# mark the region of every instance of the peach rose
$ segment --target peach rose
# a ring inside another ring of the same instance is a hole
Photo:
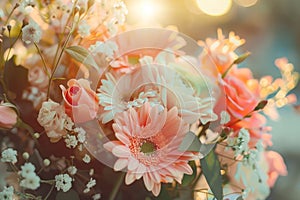
[[[287,173],[287,169],[283,159],[281,155],[276,152],[272,151],[268,151],[266,152],[265,153],[265,157],[267,161],[269,166],[268,173],[268,179],[267,184],[268,182],[269,187],[273,187],[279,175],[284,176],[286,176],[288,172]]]
[[[5,103],[0,105],[0,127],[3,128],[12,128],[17,122],[17,115],[15,110],[8,104]]]
[[[231,118],[231,122],[237,120],[237,119],[241,119],[247,115],[252,111],[253,111],[259,102],[259,98],[250,91],[245,83],[238,78],[234,76],[231,76],[227,75],[221,82],[224,88],[224,92],[225,92],[227,112],[230,114]]]
[[[95,92],[90,88],[90,82],[84,79],[74,80],[76,79],[72,79],[68,81],[67,86],[68,84],[68,89],[61,85],[62,93],[64,99],[65,105],[65,111],[68,116],[70,116],[75,123],[81,123],[86,122],[95,118],[96,118],[99,107],[98,104],[98,98]]]

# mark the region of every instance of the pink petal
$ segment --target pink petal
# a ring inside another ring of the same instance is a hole
[[[111,152],[112,152],[113,148],[114,148],[119,145],[120,145],[122,144],[118,141],[112,141],[105,143],[103,146],[105,149]]]
[[[127,158],[131,155],[129,149],[126,147],[122,145],[118,145],[120,146],[115,146],[117,147],[113,148],[112,152],[115,156],[123,158]]]
[[[161,183],[155,183],[153,188],[152,191],[153,195],[157,197],[159,195],[161,188]]]
[[[129,140],[124,134],[116,132],[115,135],[117,138],[118,139],[124,144],[130,144],[130,141]]]
[[[115,171],[119,171],[125,168],[128,164],[128,159],[118,159],[115,163],[114,165],[114,169]]]
[[[128,185],[134,182],[135,181],[135,177],[133,173],[131,172],[127,172],[125,177],[125,181],[126,185]]]
[[[143,176],[143,180],[146,188],[147,188],[148,191],[151,191],[153,189],[154,183],[151,179],[148,173],[145,173]]]
[[[138,168],[139,164],[139,161],[133,157],[130,157],[129,159],[128,170],[132,171]]]

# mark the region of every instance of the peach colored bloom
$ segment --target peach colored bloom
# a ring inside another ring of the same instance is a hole
[[[41,126],[43,126],[47,135],[50,139],[51,142],[56,142],[60,140],[63,136],[67,134],[67,133],[65,129],[68,124],[73,123],[69,121],[72,120],[68,117],[64,111],[64,107],[57,103],[50,100],[44,102],[39,112],[37,120]]]
[[[15,110],[11,107],[8,105],[3,104],[1,105],[0,106],[0,128],[12,128],[17,122],[17,117],[18,117]]]
[[[230,115],[232,120],[230,121],[236,121],[237,119],[241,119],[250,113],[257,105],[259,101],[257,96],[254,95],[248,88],[246,84],[236,77],[227,75],[221,82],[224,88],[225,93],[226,97],[226,101],[227,111]]]
[[[286,166],[283,159],[281,155],[276,152],[272,151],[266,151],[264,155],[265,155],[265,159],[267,160],[269,166],[268,173],[268,179],[267,184],[268,182],[269,187],[273,187],[279,175],[284,176],[286,176],[288,172],[287,171]]]
[[[68,116],[70,116],[75,123],[81,123],[86,122],[92,120],[96,118],[99,107],[98,104],[98,98],[95,92],[90,88],[90,82],[84,79],[74,80],[76,79],[72,79],[68,81],[67,86],[68,84],[68,89],[61,85],[62,93],[64,100],[65,104],[65,109]]]
[[[229,33],[229,38],[225,38],[223,34],[221,29],[218,29],[218,39],[214,39],[210,38],[206,39],[206,41],[198,41],[199,45],[204,47],[205,49],[200,56],[200,60],[204,68],[206,68],[210,71],[216,68],[217,68],[217,73],[223,74],[226,70],[230,67],[234,60],[238,58],[237,54],[233,51],[240,46],[245,43],[245,40],[241,39],[232,32]]]
[[[126,168],[127,172],[125,182],[128,185],[137,180],[143,177],[144,183],[147,190],[152,191],[155,196],[159,195],[161,188],[161,182],[170,183],[175,180],[180,183],[184,174],[191,174],[192,170],[187,161],[194,159],[194,154],[190,152],[182,152],[178,150],[183,138],[188,131],[188,127],[178,115],[178,109],[175,107],[168,111],[165,109],[162,111],[158,105],[151,107],[149,103],[145,103],[141,108],[131,108],[124,112],[116,115],[113,127],[116,136],[118,140],[109,142],[103,145],[107,150],[112,152],[118,159],[114,165],[114,170],[119,171]]]

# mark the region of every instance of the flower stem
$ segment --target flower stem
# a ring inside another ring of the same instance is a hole
[[[50,74],[49,74],[47,66],[44,58],[40,49],[36,43],[34,41],[34,44],[36,48],[37,49],[43,63],[44,71],[50,80]]]
[[[122,185],[125,175],[124,171],[123,173],[122,171],[117,181],[116,182],[116,183],[110,195],[109,200],[115,200],[115,199],[117,195],[121,185]]]

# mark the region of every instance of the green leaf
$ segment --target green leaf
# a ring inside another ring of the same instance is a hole
[[[192,184],[196,177],[197,173],[197,169],[196,165],[194,161],[190,161],[189,164],[191,167],[193,171],[194,172],[190,175],[185,174],[182,180],[182,182],[181,186],[185,187],[186,186],[190,186],[188,185]]]
[[[240,56],[235,60],[234,60],[233,64],[239,64],[244,61],[247,57],[250,57],[248,56],[252,53],[249,52],[247,52],[245,53]]]
[[[99,67],[95,61],[92,55],[84,48],[80,46],[69,46],[71,47],[67,47],[65,50],[69,55],[77,61],[89,67],[93,67],[98,70],[99,68]]]
[[[65,192],[59,191],[56,196],[55,200],[65,200],[69,199],[76,200],[80,200],[78,193],[75,190],[71,189],[69,191]]]
[[[200,152],[200,147],[201,149],[202,144],[199,139],[193,132],[189,131],[184,138],[182,142],[179,147],[179,150],[182,151],[193,151]]]
[[[222,183],[222,177],[220,171],[220,164],[218,158],[215,153],[213,149],[207,156],[200,160],[202,171],[207,181],[209,186],[214,195],[217,200],[222,200],[223,196]]]
[[[257,111],[262,109],[267,105],[268,101],[266,100],[262,100],[262,102],[261,100],[255,108],[254,111]]]

